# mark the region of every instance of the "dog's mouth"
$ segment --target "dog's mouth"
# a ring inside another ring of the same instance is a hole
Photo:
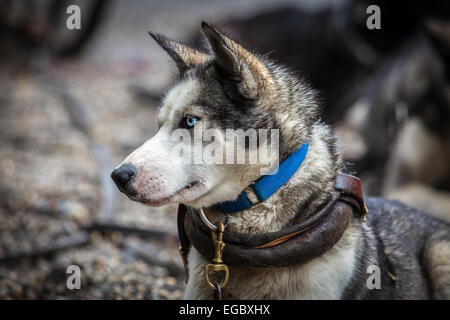
[[[190,191],[195,189],[198,185],[199,187],[200,182],[196,181],[193,182],[188,184],[184,187],[178,191],[173,195],[170,197],[169,198],[169,199],[175,196],[184,192],[190,192]]]
[[[143,203],[150,206],[159,206],[173,202],[184,202],[193,201],[203,195],[207,191],[203,191],[206,189],[204,184],[198,181],[193,182],[189,183],[184,187],[180,189],[170,196],[158,199],[151,199],[144,196],[139,197],[136,199],[132,199]]]

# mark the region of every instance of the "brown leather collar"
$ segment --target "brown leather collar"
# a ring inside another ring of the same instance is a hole
[[[318,212],[314,216],[281,231],[263,234],[248,235],[224,231],[223,238],[225,245],[223,252],[223,260],[225,264],[232,266],[263,267],[282,267],[306,262],[324,253],[337,243],[349,224],[354,213],[363,217],[367,212],[364,202],[361,185],[361,181],[357,178],[346,174],[338,174],[335,179],[335,192],[330,201]],[[211,233],[201,220],[195,209],[180,205],[178,211],[178,228],[181,245],[180,250],[185,262],[191,243],[209,262],[213,260],[215,251],[211,238]]]

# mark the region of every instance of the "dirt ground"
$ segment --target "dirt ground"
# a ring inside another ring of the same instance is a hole
[[[102,221],[129,227],[165,232],[175,237],[175,208],[154,209],[137,205],[127,200],[116,191],[109,178],[112,168],[122,160],[125,154],[142,142],[155,130],[153,106],[141,106],[127,90],[128,82],[119,75],[112,77],[88,64],[78,62],[71,64],[50,63],[19,71],[20,66],[13,66],[1,74],[2,87],[0,117],[1,144],[0,155],[1,196],[0,219],[0,257],[6,264],[0,264],[0,298],[115,298],[175,299],[181,297],[182,281],[181,274],[170,274],[165,268],[149,265],[131,246],[137,243],[145,249],[150,245],[164,247],[165,259],[181,269],[177,254],[176,242],[162,240],[153,245],[147,238],[128,236],[115,232],[99,232],[85,229],[94,222]],[[82,290],[69,291],[65,286],[66,268],[73,263],[81,267],[82,273]],[[23,259],[21,257],[49,250],[61,243],[74,244],[45,257]]]

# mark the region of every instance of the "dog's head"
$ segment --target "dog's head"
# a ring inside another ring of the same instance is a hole
[[[313,93],[284,69],[250,52],[209,24],[202,22],[202,28],[210,46],[210,53],[203,53],[157,34],[149,33],[175,62],[179,70],[179,78],[166,94],[159,114],[160,128],[157,134],[128,156],[111,174],[119,189],[131,199],[155,206],[171,202],[182,203],[196,208],[205,207],[224,201],[235,199],[244,188],[264,174],[273,170],[286,155],[308,139],[309,128],[314,120],[316,106]],[[238,154],[244,155],[240,160]]]

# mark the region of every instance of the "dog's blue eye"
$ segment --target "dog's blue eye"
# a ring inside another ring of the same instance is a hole
[[[187,116],[183,118],[180,124],[180,127],[185,128],[193,128],[195,124],[199,119],[199,118],[192,116]]]

